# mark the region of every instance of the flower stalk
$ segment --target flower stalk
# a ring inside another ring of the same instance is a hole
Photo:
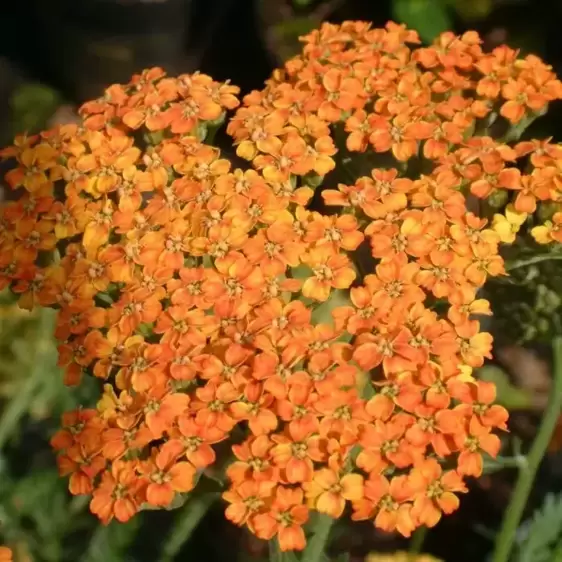
[[[519,475],[503,520],[499,535],[496,540],[492,562],[507,562],[511,554],[517,530],[524,512],[539,466],[546,452],[562,408],[562,337],[558,337],[553,341],[554,361],[554,378],[549,401],[535,439],[527,456],[527,462],[519,467]]]

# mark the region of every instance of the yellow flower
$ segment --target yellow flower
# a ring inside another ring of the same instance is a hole
[[[549,244],[552,240],[551,234],[552,232],[552,223],[548,220],[544,225],[540,225],[535,227],[531,229],[531,234],[537,243],[542,244]]]
[[[459,364],[458,366],[460,373],[459,371],[458,379],[464,382],[473,382],[476,380],[475,379],[472,374],[473,372],[473,368],[468,365],[463,364]]]
[[[499,236],[501,241],[505,243],[513,243],[515,239],[516,235],[519,231],[521,226],[525,221],[528,215],[523,212],[517,212],[514,208],[512,204],[508,204],[505,210],[505,215],[499,214],[495,214],[493,218],[492,228]]]

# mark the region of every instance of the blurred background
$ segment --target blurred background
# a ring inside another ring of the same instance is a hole
[[[478,30],[488,50],[503,43],[542,56],[562,76],[562,3],[558,0],[78,0],[3,0],[0,10],[0,144],[5,145],[17,132],[36,132],[47,126],[76,119],[76,109],[83,101],[99,97],[109,84],[128,81],[131,75],[149,66],[162,66],[172,74],[200,70],[219,80],[229,79],[246,93],[261,86],[272,70],[299,51],[298,37],[318,26],[321,21],[366,20],[380,27],[391,18],[417,30],[426,43],[444,30]],[[18,561],[59,562],[94,562],[195,560],[205,562],[258,560],[265,547],[225,522],[220,502],[198,521],[183,519],[181,511],[145,512],[127,525],[100,526],[88,511],[87,500],[68,497],[66,481],[58,477],[54,456],[48,444],[63,411],[91,401],[87,386],[70,391],[64,388],[56,364],[56,350],[51,338],[53,317],[46,311],[28,314],[18,310],[8,296],[0,292],[0,543],[13,545]],[[497,361],[483,368],[481,376],[497,382],[501,400],[512,412],[512,428],[523,449],[533,437],[550,388],[549,323],[561,314],[562,272],[548,269],[562,262],[552,262],[519,282],[517,295],[500,284],[489,291],[496,317],[492,329],[498,337]],[[481,562],[487,551],[510,494],[515,472],[491,466],[462,503],[458,513],[445,519],[426,537],[425,550],[448,562]],[[562,423],[541,472],[519,540],[524,542],[530,525],[543,526],[553,535],[543,540],[555,540],[562,530],[562,498],[551,492],[562,489]],[[351,553],[351,561],[360,561],[369,551],[393,551],[404,546],[396,536],[381,534],[365,523],[335,538],[337,550]],[[554,106],[546,118],[537,122],[527,134],[561,139],[562,107]],[[530,546],[525,561],[541,562],[540,554]]]

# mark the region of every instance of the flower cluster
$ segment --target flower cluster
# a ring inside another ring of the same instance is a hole
[[[489,303],[478,295],[487,278],[505,274],[499,243],[510,242],[539,202],[558,202],[560,147],[546,142],[507,143],[551,101],[562,97],[562,85],[537,57],[520,58],[507,46],[483,54],[477,34],[443,34],[432,47],[412,49],[418,35],[390,22],[385,29],[370,29],[366,23],[348,22],[340,26],[326,24],[305,38],[304,52],[273,75],[262,92],[251,92],[226,127],[248,167],[235,168],[209,142],[228,111],[237,107],[237,88],[198,74],[169,78],[159,69],[147,70],[126,85],[112,85],[102,98],[82,106],[83,125],[67,125],[34,137],[21,136],[2,155],[18,163],[6,176],[14,200],[3,207],[0,237],[0,285],[10,287],[23,307],[48,306],[58,309],[59,362],[68,384],[78,384],[85,374],[98,378],[103,389],[97,408],[69,412],[52,442],[73,494],[92,494],[91,509],[103,521],[127,521],[144,506],[165,507],[195,487],[198,477],[217,461],[217,443],[228,442],[234,458],[225,472],[231,485],[224,493],[227,518],[267,540],[277,536],[282,550],[304,549],[304,526],[312,510],[340,518],[349,503],[353,520],[373,520],[376,527],[408,536],[419,525],[431,526],[458,507],[458,493],[467,491],[462,478],[482,474],[482,453],[497,454],[501,443],[494,430],[506,430],[507,412],[495,403],[495,387],[470,375],[491,353],[492,339],[474,316],[489,314]],[[561,215],[533,231],[538,240],[555,240]],[[504,214],[489,215],[490,202],[501,196],[514,200]],[[504,119],[504,140],[495,140],[487,133]],[[345,183],[329,182],[337,170],[353,176]],[[524,158],[530,171],[519,171]]]

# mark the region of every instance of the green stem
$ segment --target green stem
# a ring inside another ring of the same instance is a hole
[[[73,496],[71,500],[68,505],[68,511],[71,516],[71,520],[80,514],[84,509],[91,501],[91,497],[86,495],[82,495],[78,496]]]
[[[425,527],[419,527],[414,533],[410,542],[409,549],[409,559],[413,560],[421,553],[425,539],[429,528]]]
[[[46,353],[45,347],[49,345],[45,341],[46,337],[51,337],[53,326],[53,319],[51,310],[41,310],[38,328],[39,339],[37,342],[37,348],[35,354],[32,371],[29,375],[23,387],[9,403],[3,412],[0,418],[0,451],[10,439],[19,422],[28,411],[31,403],[35,396],[36,389],[40,384],[44,375],[44,370],[45,366],[44,357]]]
[[[325,556],[326,547],[328,542],[331,529],[335,521],[333,518],[327,515],[318,513],[317,515],[317,519],[313,527],[313,536],[310,538],[301,558],[302,562],[321,562]]]
[[[278,540],[279,539],[275,538],[269,541],[269,562],[299,562],[297,555],[292,551],[282,552],[279,546]]]
[[[218,126],[214,127],[209,127],[206,135],[204,141],[207,144],[212,145],[216,134],[218,130]]]
[[[530,494],[538,468],[546,451],[557,423],[562,406],[562,337],[558,336],[554,340],[553,344],[554,356],[554,374],[553,387],[550,393],[550,399],[543,417],[535,439],[527,456],[527,463],[521,467],[511,500],[506,511],[499,534],[496,541],[492,562],[507,562],[512,550],[515,534],[518,527]]]
[[[188,540],[210,508],[220,496],[215,493],[206,493],[199,496],[194,496],[188,500],[179,515],[178,520],[165,542],[160,562],[172,562],[183,546]]]
[[[510,264],[506,264],[506,271],[512,271],[516,269],[527,267],[534,264],[543,262],[547,261],[551,261],[562,260],[562,254],[543,254],[527,259],[519,260],[515,261]]]

